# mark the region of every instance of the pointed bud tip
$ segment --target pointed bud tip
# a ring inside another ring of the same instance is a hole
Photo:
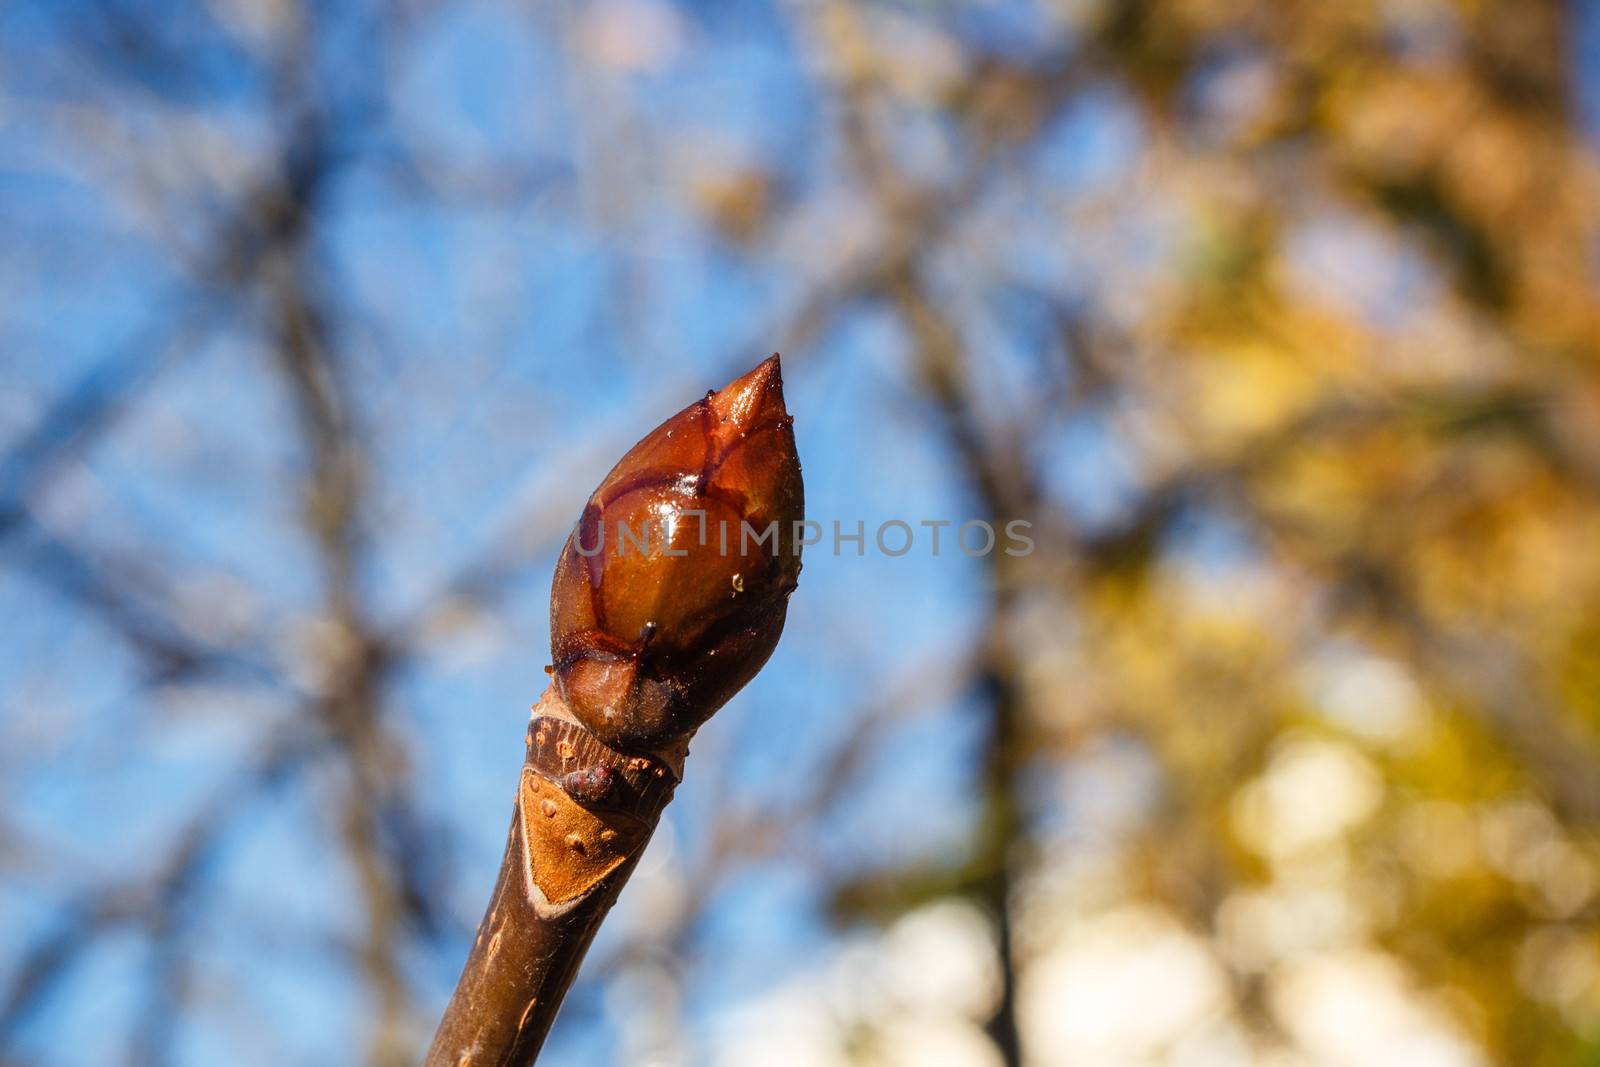
[[[745,429],[767,417],[783,417],[787,414],[784,404],[780,357],[777,352],[748,372],[712,394],[709,401],[722,422],[737,422]]]

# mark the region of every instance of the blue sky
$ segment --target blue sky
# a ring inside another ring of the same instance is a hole
[[[389,625],[410,617],[464,562],[508,540],[534,546],[498,611],[436,637],[400,672],[387,706],[407,745],[423,809],[448,836],[454,936],[408,961],[423,1015],[443,1004],[498,863],[527,708],[545,683],[547,582],[560,536],[592,486],[636,436],[772,350],[782,350],[811,514],[825,522],[965,517],[970,507],[901,367],[902,336],[880,313],[846,308],[816,342],[792,349],[778,325],[802,290],[789,261],[730,248],[684,207],[680,173],[699,150],[762,162],[795,186],[827,180],[823,102],[784,25],[770,15],[732,8],[683,19],[684,56],[669,69],[582,89],[549,20],[471,4],[430,14],[416,46],[394,58],[392,116],[369,130],[325,193],[310,262],[331,305],[373,450],[373,557],[362,586],[374,617]],[[252,325],[257,313],[184,269],[125,194],[143,158],[133,145],[75,142],[62,109],[98,103],[158,137],[169,106],[221,139],[220,171],[259,166],[266,136],[255,77],[238,72],[215,97],[159,101],[67,78],[79,66],[54,29],[69,12],[13,11],[3,37],[8,96],[0,117],[0,193],[8,239],[0,243],[8,371],[0,388],[0,437],[15,443],[50,405],[104,377],[141,383],[110,429],[31,504],[45,525],[102,549],[136,588],[144,575],[178,575],[201,637],[224,633],[231,617],[269,638],[260,658],[296,669],[316,633],[318,570],[300,524],[298,488],[303,466],[289,406]],[[159,853],[195,812],[218,802],[254,740],[294,711],[285,694],[237,676],[197,690],[154,684],[93,615],[29,577],[26,563],[0,574],[0,615],[13,620],[0,671],[21,683],[4,697],[5,804],[21,833],[50,844],[51,863],[0,882],[0,957],[73,920],[62,901]],[[692,865],[704,818],[729,793],[743,803],[791,798],[845,734],[862,699],[961,644],[977,624],[979,566],[949,550],[934,560],[920,549],[901,559],[809,553],[787,636],[767,670],[705,730],[658,847]],[[232,828],[205,866],[190,934],[207,1009],[179,1028],[179,1063],[228,1063],[234,1042],[259,1039],[277,1062],[325,1062],[363,1017],[346,965],[326,944],[358,932],[353,885],[327,830],[328,772],[316,767],[243,799]],[[872,802],[847,806],[819,836],[840,868],[952,847],[968,817],[959,797],[976,724],[958,702],[913,724],[862,788]],[[697,1012],[782,979],[775,961],[804,962],[824,932],[814,873],[783,855],[735,877],[698,937],[696,959],[719,961],[688,976]],[[23,1045],[64,1063],[108,1063],[144,1006],[150,957],[142,941],[124,934],[91,951],[29,1021]],[[435,201],[397,183],[392,158],[401,146],[463,169],[513,158],[526,164],[534,191],[507,204]],[[580,1025],[597,1004],[580,989],[551,1062],[589,1063],[607,1054],[608,1030]],[[216,218],[207,178],[180,175],[182,225],[201,235]],[[625,203],[600,204],[603,171],[627,167]],[[585,91],[621,96],[580,116]],[[24,561],[37,546],[24,533],[7,550]],[[636,131],[609,128],[624,110]]]

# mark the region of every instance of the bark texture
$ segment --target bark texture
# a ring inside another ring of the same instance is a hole
[[[573,718],[553,685],[535,706],[500,873],[469,958],[425,1062],[427,1067],[509,1067],[533,1063],[592,939],[639,858],[679,780],[682,754],[625,755],[603,744]]]

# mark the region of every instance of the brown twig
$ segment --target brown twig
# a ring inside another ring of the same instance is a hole
[[[533,1063],[586,950],[637,861],[678,781],[678,776],[663,759],[623,755],[599,741],[573,717],[553,685],[536,706],[527,734],[527,751],[498,879],[456,992],[447,1009],[425,1063],[432,1067]]]
[[[427,1067],[515,1067],[533,1063],[600,924],[637,862],[677,784],[692,733],[760,669],[777,643],[799,571],[798,521],[804,513],[799,468],[776,356],[676,415],[633,447],[593,494],[558,561],[552,593],[552,684],[534,708],[502,866],[477,938],[427,1057]]]

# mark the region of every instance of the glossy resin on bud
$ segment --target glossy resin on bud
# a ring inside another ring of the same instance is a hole
[[[556,684],[572,713],[602,741],[624,752],[643,752],[661,748],[692,732],[756,674],[777,644],[801,566],[795,526],[803,518],[803,489],[791,422],[784,405],[779,359],[777,355],[669,419],[631,449],[596,488],[557,562],[551,601],[552,654]]]

